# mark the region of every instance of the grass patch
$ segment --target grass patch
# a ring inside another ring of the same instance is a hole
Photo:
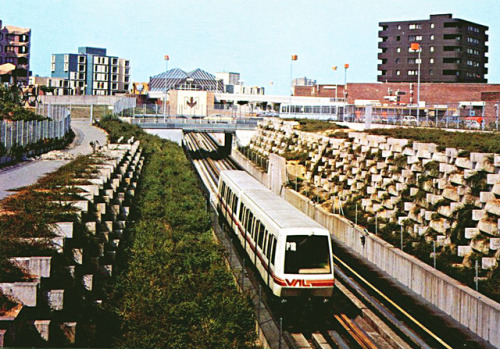
[[[412,128],[389,128],[385,129],[373,129],[364,131],[370,134],[387,136],[395,138],[406,139],[418,142],[427,143],[436,143],[441,151],[447,148],[454,148],[461,149],[468,153],[473,152],[500,153],[500,133],[466,132],[453,132],[436,129]]]
[[[133,210],[131,215],[134,222],[130,227],[124,266],[116,281],[113,299],[109,308],[109,319],[119,319],[119,328],[109,329],[115,338],[104,344],[129,347],[220,348],[239,348],[254,347],[254,317],[250,300],[236,290],[232,277],[225,267],[224,252],[213,240],[205,200],[198,188],[197,179],[181,148],[176,144],[145,133],[139,127],[112,120],[102,120],[101,124],[108,132],[112,141],[122,136],[126,139],[133,136],[140,140],[146,159]]]
[[[346,127],[337,124],[333,122],[321,120],[309,119],[305,119],[295,118],[293,119],[286,119],[291,121],[295,121],[299,123],[295,128],[305,132],[312,132],[314,133],[319,132],[336,130],[341,129],[345,129]]]

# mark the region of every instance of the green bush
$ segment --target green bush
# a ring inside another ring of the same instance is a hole
[[[0,88],[0,120],[8,120],[15,121],[22,120],[26,121],[39,120],[43,120],[47,119],[47,118],[28,110],[23,107],[19,91],[16,86],[11,86],[7,87],[2,85]]]

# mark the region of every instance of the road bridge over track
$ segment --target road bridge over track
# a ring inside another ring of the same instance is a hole
[[[129,122],[146,129],[181,129],[185,132],[223,133],[229,133],[233,134],[238,130],[253,130],[257,128],[257,123],[262,119],[239,119],[237,118],[229,122],[216,122],[193,118],[152,118],[136,116],[135,118],[130,118]]]

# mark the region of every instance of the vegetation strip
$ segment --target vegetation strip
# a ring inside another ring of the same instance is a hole
[[[197,180],[181,148],[176,144],[145,133],[138,127],[109,119],[101,121],[103,128],[108,131],[111,142],[122,136],[127,139],[133,136],[141,141],[146,159],[141,181],[139,185],[135,209],[131,210],[131,223],[126,250],[122,254],[124,266],[116,281],[114,296],[109,309],[111,317],[117,317],[120,321],[120,328],[115,334],[113,345],[130,347],[215,348],[238,348],[253,347],[255,339],[254,318],[250,300],[237,292],[234,282],[224,263],[222,248],[216,244],[211,233],[209,216],[206,210],[206,203],[198,186]]]
[[[103,161],[103,156],[82,156],[73,161],[54,172],[43,177],[34,185],[19,189],[17,193],[0,201],[0,282],[7,282],[26,281],[32,278],[8,259],[15,257],[42,256],[55,256],[56,253],[49,238],[54,237],[54,224],[63,221],[77,224],[81,223],[76,215],[76,209],[71,205],[71,201],[84,200],[80,195],[80,191],[75,185],[85,183],[85,180],[91,178],[96,170],[92,169],[92,165],[97,165]],[[9,298],[0,292],[0,316],[16,304]],[[89,234],[85,234],[89,244],[96,238]]]

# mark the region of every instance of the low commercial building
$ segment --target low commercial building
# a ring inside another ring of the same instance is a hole
[[[473,83],[420,83],[420,107],[423,113],[426,109],[445,108],[458,110],[463,109],[456,114],[463,116],[483,116],[490,121],[497,118],[500,101],[500,84]],[[398,107],[415,108],[417,104],[417,83],[388,83],[349,83],[345,85],[331,85],[327,84],[311,86],[294,86],[294,96],[328,97],[335,99],[336,87],[338,96],[347,96],[346,103],[352,105],[370,105],[384,107]]]

